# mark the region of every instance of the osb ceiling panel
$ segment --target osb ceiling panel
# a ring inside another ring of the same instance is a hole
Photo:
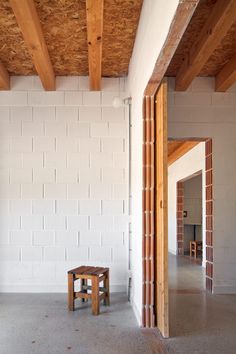
[[[25,46],[22,35],[16,21],[8,0],[0,0],[0,58],[5,67],[9,72],[18,75],[26,75],[36,73],[26,46]]]
[[[133,47],[142,4],[143,0],[104,0],[104,23],[103,46],[103,55],[102,68],[103,76],[119,76],[126,75],[128,71],[128,67]]]
[[[236,52],[236,22],[231,28],[230,30],[224,38],[220,45],[216,49],[205,65],[202,69],[200,74],[203,76],[215,76],[223,67],[233,56]]]
[[[169,76],[176,76],[177,73],[182,63],[184,57],[189,51],[196,41],[199,34],[204,24],[208,18],[217,0],[200,0],[199,4],[182,38],[174,56],[168,68],[166,75]],[[215,76],[219,72],[226,62],[228,62],[236,51],[236,21],[235,23],[227,34],[221,43],[216,49],[203,68],[199,74],[199,76]]]
[[[88,61],[87,38],[86,13],[86,0],[34,0],[51,60],[56,75],[88,75]],[[110,77],[127,75],[128,67],[134,43],[136,33],[143,0],[104,0],[104,22],[102,75]],[[36,73],[30,56],[12,11],[8,0],[0,0],[0,58],[10,74],[23,75],[28,75]]]
[[[56,75],[74,75],[78,74],[83,75],[88,75],[88,60],[87,39],[86,16],[86,11],[85,0],[35,0],[37,11],[41,22],[45,40],[47,45],[52,64]]]

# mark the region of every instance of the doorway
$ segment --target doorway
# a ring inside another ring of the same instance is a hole
[[[174,256],[170,256],[170,263],[172,264],[172,268],[177,267],[176,272],[178,272],[178,282],[172,278],[172,286],[188,289],[196,289],[203,290],[205,286],[204,280],[205,252],[203,253],[205,246],[205,237],[203,237],[205,232],[205,224],[202,216],[205,214],[205,208],[203,211],[203,199],[205,199],[203,186],[204,184],[202,172],[201,170],[193,175],[189,176],[184,179],[177,182],[176,187],[176,204],[176,212],[177,226],[176,230],[177,238],[177,258],[174,265]]]
[[[202,260],[203,256],[202,248],[203,238],[203,227],[202,216],[203,212],[202,208],[203,200],[202,192],[203,190],[202,171],[200,171],[195,174],[177,182],[177,208],[177,245],[178,255],[194,257],[197,260]],[[193,241],[194,242],[198,243],[198,248],[194,247]]]
[[[169,197],[169,212],[171,220],[175,219],[175,230],[173,222],[169,222],[170,248],[170,252],[178,256],[182,256],[181,260],[177,257],[175,262],[173,257],[171,257],[170,264],[170,269],[173,262],[175,268],[177,261],[181,267],[191,264],[187,273],[188,275],[191,267],[195,272],[195,286],[212,292],[213,270],[213,187],[212,150],[212,140],[208,138],[200,139],[192,138],[190,139],[171,139],[172,149],[171,155],[167,158],[172,169],[170,173],[177,176],[169,182],[170,194],[176,193],[176,202],[175,210],[171,209],[174,199]],[[191,140],[197,143],[184,152],[183,146],[188,144]],[[196,275],[198,270],[202,273],[200,278]],[[171,250],[171,246],[176,242],[176,248]],[[175,151],[173,153],[173,144],[177,146]],[[181,149],[176,144],[183,144]],[[172,272],[172,280],[173,280],[175,272]],[[190,248],[193,247],[193,252],[190,252]],[[175,161],[175,165],[171,166]],[[203,265],[203,269],[199,268]],[[194,148],[191,152],[189,151]]]
[[[143,234],[142,257],[143,278],[142,283],[143,287],[142,292],[142,321],[143,327],[158,327],[164,337],[169,337],[169,326],[168,281],[168,182],[167,173],[170,157],[168,153],[167,124],[167,83],[165,79],[160,86],[155,96],[145,96],[143,102],[143,194]],[[206,178],[206,287],[210,292],[212,288],[213,264],[212,225],[212,211],[213,207],[212,194],[212,142],[210,138],[193,139],[186,139],[176,139],[182,142],[178,148],[177,153],[184,153],[198,143],[199,141],[204,142],[205,150],[205,170],[204,174]],[[173,157],[177,159],[175,150]]]

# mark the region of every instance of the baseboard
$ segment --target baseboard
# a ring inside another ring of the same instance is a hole
[[[138,309],[138,308],[133,300],[131,300],[131,302],[132,308],[134,313],[139,326],[142,326],[142,317],[141,313]]]
[[[63,284],[0,284],[0,292],[3,293],[67,293],[67,285]],[[127,284],[112,284],[114,285],[110,285],[110,292],[112,293],[123,292],[127,292]]]
[[[236,287],[235,285],[229,286],[225,286],[215,285],[217,286],[213,286],[213,294],[236,294]]]
[[[177,251],[175,249],[175,251],[171,249],[168,249],[168,252],[174,255],[177,255]]]

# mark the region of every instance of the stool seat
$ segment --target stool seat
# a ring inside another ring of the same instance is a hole
[[[94,315],[98,315],[100,311],[100,300],[104,300],[105,305],[110,305],[109,290],[109,268],[89,266],[84,265],[68,271],[68,308],[70,311],[74,311],[74,301],[76,298],[80,298],[84,301],[92,300],[92,312]],[[77,292],[74,291],[74,283],[76,280],[80,280],[81,286],[81,291]],[[103,287],[99,287],[99,283],[103,281]],[[88,285],[88,281],[91,281],[91,285]]]
[[[109,271],[109,268],[100,267],[88,266],[82,266],[75,268],[69,271],[68,270],[68,274],[75,274],[83,275],[81,274],[88,275],[98,275],[103,274],[108,271]]]

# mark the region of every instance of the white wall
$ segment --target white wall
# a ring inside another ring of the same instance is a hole
[[[118,95],[125,96],[125,79],[103,79],[103,92],[88,92],[88,77],[57,77],[57,92],[47,92],[43,90],[37,77],[13,77],[11,81],[12,90],[0,92],[0,211],[0,291],[67,291],[66,271],[81,264],[110,266],[111,270],[111,290],[124,290],[127,285],[127,156],[127,116],[124,108],[116,109],[111,107],[112,98]]]
[[[169,28],[171,22],[178,4],[179,0],[160,0],[156,1],[150,0],[144,0],[133,52],[129,68],[128,85],[129,94],[132,96],[132,262],[133,266],[132,279],[132,304],[139,324],[141,324],[142,302],[142,192],[141,194],[142,186],[142,101],[145,88],[151,75],[157,58],[165,41]]]
[[[202,211],[202,215],[205,215],[205,142],[199,144],[172,164],[168,169],[168,244],[169,252],[177,255],[177,238],[176,234],[177,224],[176,211],[177,203],[177,182],[190,176],[199,171],[202,171]],[[203,245],[205,245],[205,219],[203,216],[203,223],[202,227],[203,235]],[[203,264],[205,267],[205,247],[203,247]]]
[[[184,182],[184,210],[187,211],[187,216],[183,218],[184,224],[190,224],[194,225],[198,224],[198,225],[202,223],[202,178],[201,173],[200,175],[196,176],[185,181]]]
[[[218,93],[214,92],[214,79],[210,78],[196,78],[187,92],[174,92],[174,79],[169,79],[169,108],[168,112],[169,132],[169,137],[211,137],[213,141],[213,196],[214,200],[213,211],[213,234],[214,258],[213,291],[216,293],[236,293],[236,239],[235,235],[236,225],[236,167],[235,163],[236,145],[236,85],[225,93]]]

